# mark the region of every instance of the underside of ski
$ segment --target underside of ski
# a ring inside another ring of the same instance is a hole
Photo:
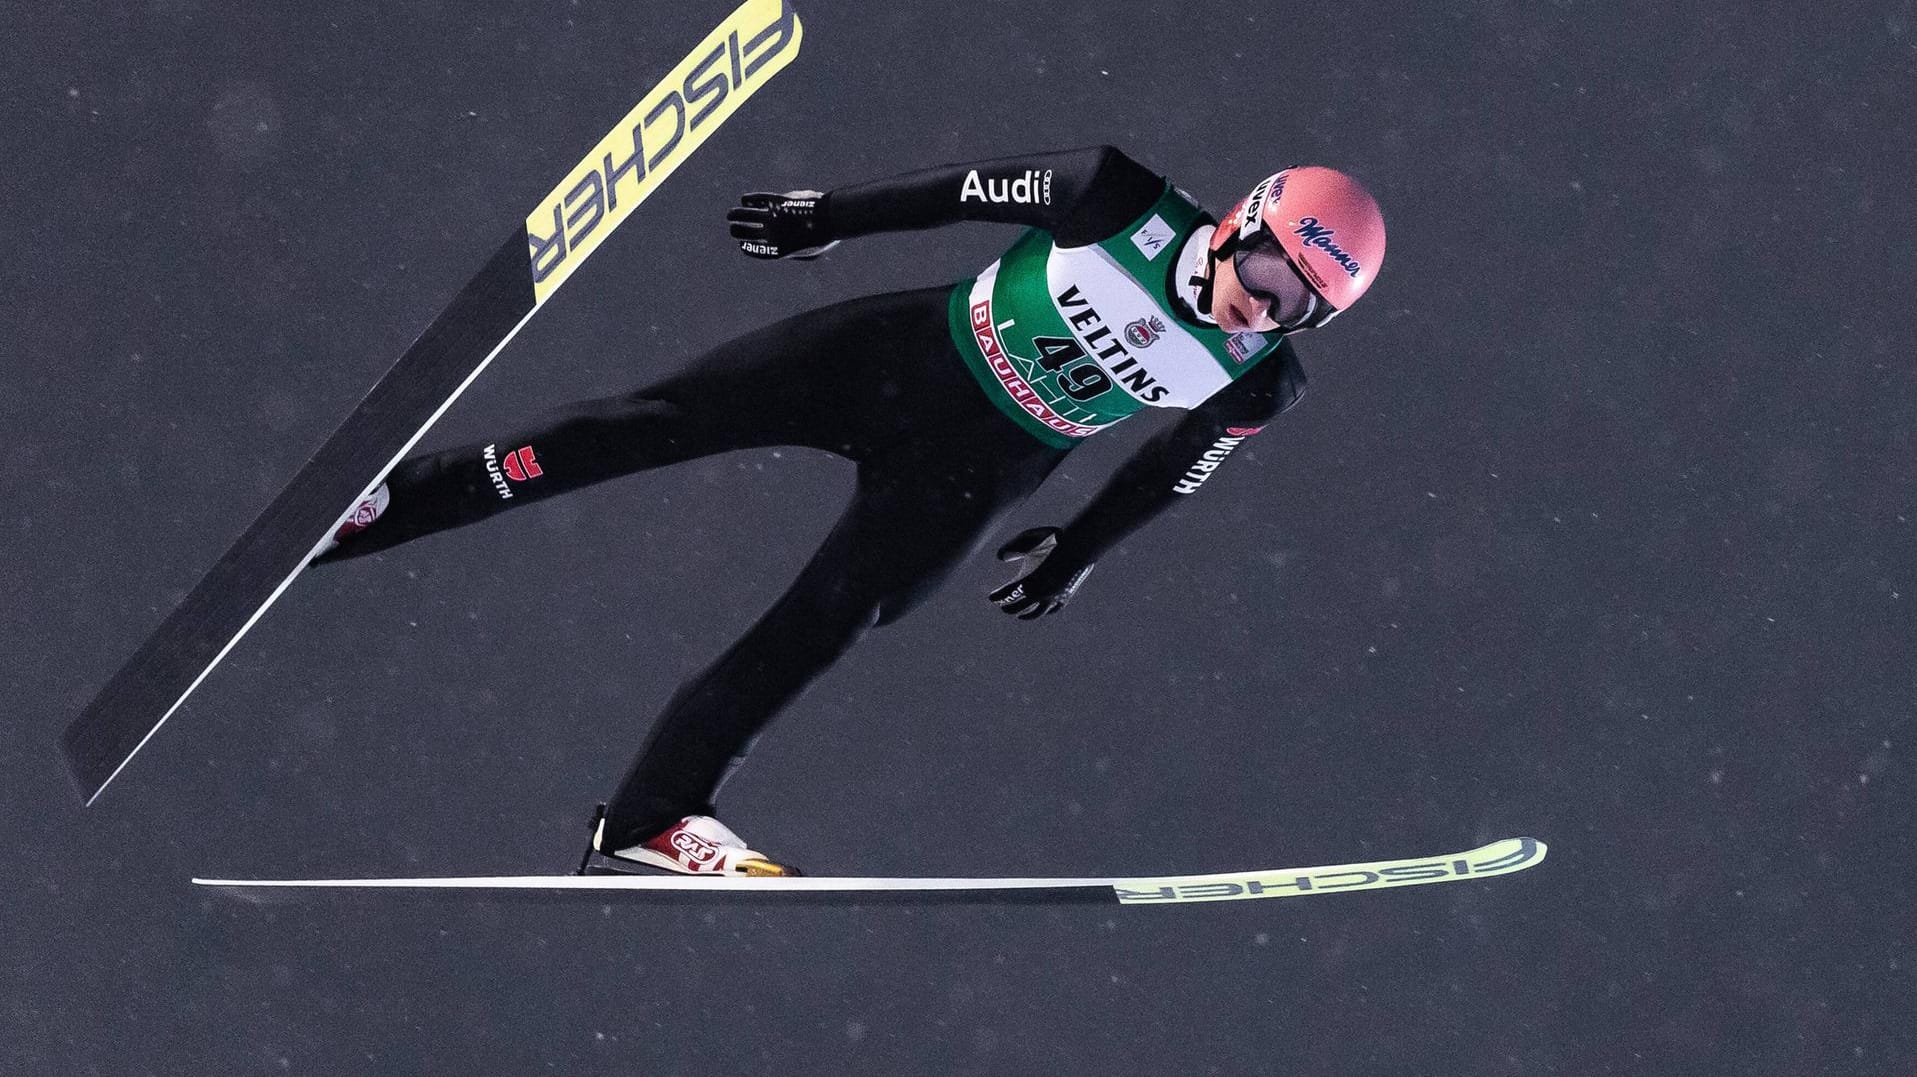
[[[748,900],[855,905],[882,902],[1050,902],[1100,904],[1167,904],[1339,894],[1488,878],[1525,870],[1544,861],[1547,845],[1531,837],[1504,839],[1466,852],[1426,857],[1312,867],[1183,876],[1120,878],[1015,878],[807,877],[749,878],[635,874],[303,880],[193,879],[194,883],[254,899],[287,892],[388,889],[488,894],[542,892],[652,902]]]
[[[68,727],[62,738],[63,753],[89,805],[283,593],[353,508],[372,491],[558,288],[637,206],[746,100],[797,55],[802,33],[797,16],[784,0],[746,0],[632,109],[533,210],[264,511]]]

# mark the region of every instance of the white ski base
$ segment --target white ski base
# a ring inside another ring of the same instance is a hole
[[[1532,837],[1501,840],[1467,852],[1438,856],[1314,867],[1178,876],[1111,878],[713,877],[675,875],[585,875],[268,880],[194,879],[194,884],[245,892],[267,889],[392,889],[482,891],[610,891],[653,894],[699,892],[720,895],[922,894],[1010,899],[1052,891],[1058,900],[1109,901],[1126,904],[1172,903],[1331,894],[1484,878],[1524,870],[1544,861],[1548,846]]]

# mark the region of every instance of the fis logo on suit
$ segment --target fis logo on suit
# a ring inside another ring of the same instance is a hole
[[[1135,247],[1149,260],[1155,260],[1169,245],[1176,235],[1169,225],[1159,214],[1153,214],[1149,220],[1131,235],[1131,240]]]
[[[1050,205],[1053,170],[1028,169],[1016,178],[982,178],[978,169],[969,171],[962,185],[960,202],[975,200],[982,202]]]

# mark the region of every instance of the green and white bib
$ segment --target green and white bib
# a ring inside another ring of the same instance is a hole
[[[951,331],[958,350],[990,399],[1016,422],[1048,444],[1065,448],[1145,407],[1194,408],[1278,348],[1279,336],[1249,332],[1232,334],[1177,313],[1190,308],[1174,297],[1187,288],[1179,272],[1192,238],[1212,225],[1200,207],[1170,185],[1150,209],[1110,238],[1089,246],[1059,249],[1046,231],[1030,230],[981,275],[954,288],[950,306]]]

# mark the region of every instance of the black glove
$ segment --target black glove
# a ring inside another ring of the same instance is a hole
[[[727,212],[731,236],[739,241],[739,249],[747,255],[763,259],[793,258],[808,259],[816,257],[838,243],[831,236],[825,218],[823,193],[817,191],[804,190],[782,193],[753,192],[742,196],[741,205]]]
[[[1062,609],[1091,572],[1095,564],[1066,557],[1055,557],[1060,529],[1053,527],[1038,527],[1024,530],[1003,546],[996,555],[1003,562],[1032,561],[1032,567],[1021,577],[992,591],[989,599],[1006,612],[1025,620],[1034,620]]]

